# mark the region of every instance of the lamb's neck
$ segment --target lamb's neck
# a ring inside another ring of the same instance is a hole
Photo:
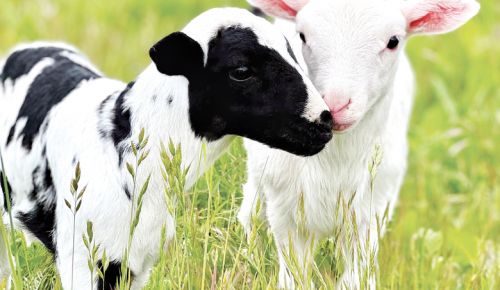
[[[157,171],[160,163],[160,144],[164,144],[167,149],[170,141],[176,144],[181,144],[182,162],[183,167],[190,167],[186,182],[186,189],[192,186],[196,180],[207,168],[211,166],[230,144],[232,137],[224,137],[217,141],[207,142],[195,135],[190,124],[189,111],[188,82],[186,78],[177,76],[169,76],[159,73],[152,63],[137,79],[125,97],[124,105],[130,108],[131,139],[136,141],[143,127],[149,139],[150,155],[144,166],[152,166],[151,171]]]
[[[333,140],[328,147],[329,155],[335,155],[342,160],[352,164],[356,163],[364,167],[370,159],[374,156],[374,151],[377,146],[383,146],[384,135],[386,134],[387,124],[390,114],[391,107],[393,102],[393,90],[391,88],[386,95],[382,96],[380,99],[366,114],[357,126],[351,130],[343,134],[334,135]]]

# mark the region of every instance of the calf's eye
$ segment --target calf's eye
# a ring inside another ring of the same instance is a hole
[[[245,66],[241,66],[237,68],[230,71],[229,74],[230,79],[231,79],[234,81],[241,82],[246,81],[253,77],[253,71],[249,68]]]
[[[397,48],[399,44],[399,42],[400,42],[398,37],[396,36],[392,36],[389,41],[387,45],[387,48],[392,50]]]

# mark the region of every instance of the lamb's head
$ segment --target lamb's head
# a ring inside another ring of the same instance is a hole
[[[399,57],[409,36],[420,34],[437,34],[449,32],[464,24],[478,12],[479,4],[473,0],[289,0],[249,0],[252,4],[275,16],[295,21],[298,41],[302,41],[302,54],[307,64],[311,78],[330,109],[334,119],[334,130],[340,132],[353,128],[380,99],[387,94],[394,80]]]
[[[269,22],[242,9],[228,8],[221,8],[207,11],[191,21],[183,31],[171,34],[152,47],[150,54],[159,72],[172,76],[184,76],[189,82],[189,113],[191,126],[195,134],[210,141],[218,139],[225,135],[237,135],[246,137],[295,154],[307,156],[315,154],[322,150],[332,137],[332,119],[328,109],[321,96],[297,63],[286,39],[282,33]]]

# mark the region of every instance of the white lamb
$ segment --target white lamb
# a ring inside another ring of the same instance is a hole
[[[418,0],[412,1],[386,0],[250,0],[251,4],[274,16],[295,21],[295,28],[289,29],[290,25],[280,23],[295,41],[293,45],[301,51],[313,82],[323,96],[332,113],[336,135],[319,155],[308,158],[298,157],[249,140],[244,141],[248,154],[248,181],[244,187],[244,200],[238,217],[248,232],[251,228],[251,217],[255,209],[257,197],[261,196],[269,226],[274,235],[279,254],[279,286],[289,288],[296,287],[286,262],[286,254],[292,250],[302,267],[312,262],[311,251],[319,239],[339,234],[339,244],[344,262],[344,271],[336,286],[348,289],[375,288],[375,276],[378,235],[382,235],[387,220],[391,217],[407,166],[407,133],[412,104],[414,76],[404,50],[406,40],[413,35],[446,33],[460,27],[478,12],[479,4],[473,0]],[[383,155],[371,190],[371,174],[368,169],[374,155],[377,147]]]

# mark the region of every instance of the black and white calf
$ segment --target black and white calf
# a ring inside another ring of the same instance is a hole
[[[331,138],[332,121],[328,108],[296,62],[287,42],[282,34],[266,21],[240,9],[225,8],[211,10],[194,19],[183,31],[170,34],[151,48],[150,53],[153,63],[130,84],[106,78],[72,47],[56,44],[39,43],[16,48],[0,67],[0,146],[4,161],[3,174],[7,177],[12,200],[12,211],[16,225],[40,241],[54,254],[64,289],[69,289],[71,284],[72,236],[72,214],[64,204],[65,199],[72,200],[69,187],[77,160],[81,163],[82,176],[80,183],[88,186],[80,209],[76,217],[74,289],[90,289],[90,273],[87,266],[87,252],[81,240],[88,219],[94,223],[94,239],[113,261],[108,270],[107,281],[99,281],[99,289],[112,287],[120,268],[123,254],[128,241],[132,201],[130,193],[132,181],[124,165],[133,158],[129,145],[144,127],[150,136],[151,153],[138,174],[138,184],[142,184],[148,174],[152,174],[149,190],[145,195],[141,217],[133,239],[128,267],[133,275],[133,289],[139,289],[144,285],[159,253],[161,229],[166,224],[168,240],[175,234],[173,217],[168,213],[163,196],[163,185],[159,162],[159,144],[170,139],[182,146],[183,166],[190,166],[186,187],[192,186],[196,179],[228,146],[234,135],[244,136],[293,153],[306,156],[318,153]],[[204,142],[206,146],[206,158],[200,158]],[[8,274],[6,261],[2,261],[3,274]]]

